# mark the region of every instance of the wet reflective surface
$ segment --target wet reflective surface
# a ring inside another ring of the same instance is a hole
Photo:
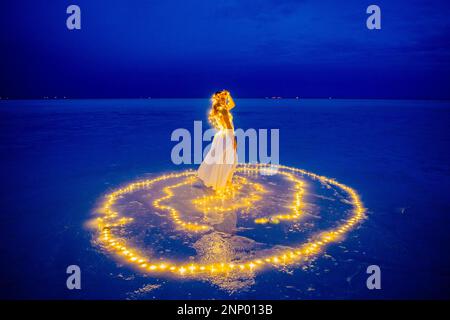
[[[237,128],[280,128],[280,163],[335,179],[357,190],[367,210],[367,219],[345,236],[341,243],[331,244],[312,260],[296,265],[263,268],[250,276],[240,272],[234,281],[215,278],[193,279],[167,273],[156,275],[142,272],[92,242],[96,233],[85,223],[97,215],[96,210],[104,196],[130,182],[186,170],[197,166],[174,166],[170,160],[171,147],[170,134],[176,128],[192,129],[194,120],[206,120],[209,100],[76,100],[70,101],[0,102],[1,194],[2,204],[0,254],[3,262],[0,295],[6,298],[76,298],[151,299],[198,298],[203,299],[238,298],[271,299],[450,298],[450,258],[448,253],[450,216],[448,197],[450,171],[449,132],[450,107],[448,102],[432,101],[346,100],[236,100],[235,123]],[[193,214],[194,222],[216,225],[217,230],[196,234],[178,229],[165,210],[151,210],[153,200],[165,193],[133,194],[118,205],[140,224],[121,229],[121,234],[154,258],[166,257],[175,262],[205,259],[208,263],[215,257],[208,249],[207,242],[216,242],[219,250],[237,256],[261,250],[274,250],[275,246],[289,247],[343,219],[351,206],[320,184],[305,179],[305,216],[298,221],[258,224],[254,218],[268,216],[292,201],[292,194],[270,194],[271,186],[293,190],[295,184],[284,177],[245,177],[252,181],[259,179],[268,192],[255,205],[255,212],[236,213],[236,231],[230,232],[234,219],[212,214],[208,220]],[[68,291],[65,286],[67,265],[78,264],[82,271],[82,291]],[[366,289],[366,267],[372,264],[378,264],[382,271],[382,290],[374,292]],[[181,187],[191,191],[180,193],[169,202],[201,197],[205,191],[194,183]],[[275,204],[271,212],[260,211],[259,202]],[[181,213],[184,208],[180,203],[177,207]]]
[[[295,267],[316,257],[330,244],[341,242],[346,235],[364,219],[365,210],[356,191],[332,179],[299,169],[282,166],[252,165],[239,165],[232,182],[227,188],[215,191],[204,186],[198,177],[196,171],[189,171],[167,174],[148,179],[132,182],[106,195],[97,209],[98,216],[89,223],[96,231],[95,242],[107,252],[124,262],[135,267],[137,272],[146,273],[157,277],[167,273],[185,278],[204,279],[232,292],[247,288],[255,273],[269,267],[282,268],[289,266]],[[322,220],[320,225],[323,229],[317,228],[314,220]],[[306,193],[306,188],[315,190],[314,194]],[[307,203],[305,195],[311,200],[315,203]],[[169,234],[171,242],[164,241]],[[236,281],[237,276],[245,281]],[[173,251],[174,255],[164,253]]]

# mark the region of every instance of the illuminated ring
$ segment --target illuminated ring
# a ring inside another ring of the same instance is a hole
[[[184,180],[176,184],[163,188],[165,195],[153,201],[153,206],[158,209],[168,212],[170,217],[179,228],[189,231],[198,232],[204,232],[210,230],[211,226],[203,224],[187,222],[181,219],[179,211],[169,205],[165,205],[164,203],[176,195],[172,190],[191,183],[196,179],[196,175],[190,175]],[[259,195],[255,196],[250,196],[240,199],[240,203],[236,206],[225,208],[201,208],[201,200],[205,198],[211,198],[206,196],[199,199],[194,199],[193,202],[198,207],[200,206],[199,210],[205,214],[209,213],[210,209],[215,209],[215,212],[228,212],[244,208],[247,206],[251,205],[252,200],[255,201],[262,199]],[[231,188],[225,188],[225,195],[228,191],[233,192],[234,190],[229,189],[240,189],[244,185],[248,185],[252,187],[254,191],[265,192],[265,191],[261,184],[249,182],[246,178],[238,176],[234,176],[235,182]]]
[[[205,214],[211,213],[209,211],[218,212],[228,212],[250,207],[252,203],[262,198],[259,194],[255,194],[239,199],[239,203],[233,206],[223,207],[204,208],[201,200],[211,198],[222,198],[222,194],[231,193],[245,185],[251,186],[253,190],[262,193],[266,192],[262,185],[258,183],[250,182],[245,178],[240,176],[235,175],[233,186],[225,188],[225,192],[216,192],[217,196],[205,196],[199,199],[195,199],[192,201],[196,206],[198,210]],[[196,179],[195,175],[191,175],[181,182],[168,186],[163,189],[165,195],[153,201],[153,206],[160,210],[166,211],[178,228],[193,232],[204,232],[210,230],[212,227],[208,225],[184,221],[177,210],[169,205],[163,204],[176,195],[172,190],[191,183]],[[301,217],[302,197],[304,193],[304,182],[288,172],[277,172],[284,175],[290,180],[295,182],[295,196],[294,205],[291,207],[293,214],[279,214],[267,217],[261,217],[254,220],[256,224],[277,223],[281,221],[290,221],[299,219]],[[259,168],[239,167],[236,172],[248,171],[259,172]]]
[[[169,261],[153,260],[138,252],[138,249],[132,248],[125,240],[115,237],[111,231],[111,227],[124,225],[130,222],[132,218],[121,217],[113,208],[118,198],[125,194],[148,187],[157,182],[174,178],[196,176],[196,171],[190,170],[164,175],[151,179],[131,183],[106,195],[98,211],[103,216],[95,219],[95,226],[98,231],[98,240],[104,248],[120,257],[131,265],[138,267],[144,272],[153,273],[160,273],[169,272],[176,275],[191,276],[206,274],[228,273],[234,271],[256,271],[268,266],[286,265],[300,262],[316,256],[327,244],[337,242],[353,227],[365,217],[365,210],[359,196],[355,190],[333,179],[315,174],[301,169],[279,165],[250,164],[252,165],[240,165],[241,168],[253,170],[257,168],[261,170],[270,169],[286,170],[307,176],[322,183],[334,186],[346,192],[353,208],[350,216],[335,228],[322,232],[303,244],[299,245],[294,249],[284,251],[274,256],[270,256],[233,263],[228,262],[208,264],[188,263],[176,263]]]

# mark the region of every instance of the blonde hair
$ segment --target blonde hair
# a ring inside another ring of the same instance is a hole
[[[230,93],[226,90],[215,92],[211,98],[212,102],[212,106],[208,116],[208,119],[212,126],[218,129],[222,129],[224,126],[221,111],[225,111],[229,112],[230,109],[234,107],[234,102],[231,97]],[[232,114],[229,114],[230,119]]]

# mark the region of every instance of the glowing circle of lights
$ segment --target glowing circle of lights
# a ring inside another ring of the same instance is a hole
[[[137,267],[143,272],[154,273],[169,273],[181,276],[193,276],[203,274],[216,274],[234,272],[254,272],[268,267],[292,264],[306,260],[319,254],[326,245],[337,242],[351,229],[365,218],[365,210],[363,204],[358,194],[354,189],[331,178],[319,175],[297,168],[279,165],[250,164],[252,165],[241,165],[237,168],[237,172],[256,172],[277,169],[276,174],[280,173],[284,175],[296,185],[291,213],[271,215],[253,220],[256,224],[277,223],[284,220],[294,220],[301,217],[302,197],[305,192],[304,182],[294,175],[299,174],[340,189],[346,193],[347,199],[352,206],[351,214],[336,227],[319,233],[313,236],[312,239],[297,245],[292,249],[286,250],[275,255],[253,258],[234,263],[228,261],[206,264],[190,262],[176,262],[159,258],[151,258],[140,252],[139,248],[135,248],[124,239],[117,236],[112,231],[112,227],[123,226],[132,222],[132,218],[122,216],[114,207],[116,203],[122,196],[151,186],[158,182],[178,178],[186,178],[180,182],[163,188],[164,196],[153,201],[153,206],[167,213],[168,218],[181,230],[189,232],[207,232],[211,226],[194,222],[188,222],[183,220],[178,210],[170,205],[169,200],[175,196],[174,189],[193,182],[196,178],[196,171],[189,170],[176,173],[162,175],[155,178],[133,182],[106,195],[100,205],[98,212],[101,216],[94,220],[94,226],[97,232],[97,239],[101,246],[130,265]],[[250,195],[243,200],[244,205],[251,205],[253,201],[258,201],[265,190],[261,184],[251,182],[240,176],[235,176],[238,181],[231,188],[212,196],[193,200],[194,204],[203,211],[208,210],[204,205],[205,201],[214,201],[216,197],[220,199],[226,199],[231,193],[245,185],[251,187],[256,193]],[[235,210],[240,208],[213,208],[220,211]]]

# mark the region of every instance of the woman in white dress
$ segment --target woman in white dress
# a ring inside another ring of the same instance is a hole
[[[209,114],[209,121],[218,131],[214,136],[211,148],[200,166],[198,170],[198,176],[206,186],[211,187],[216,190],[222,189],[230,184],[237,164],[236,142],[234,132],[233,119],[230,111],[235,105],[235,104],[230,94],[226,89],[215,93],[212,97],[212,107]]]

